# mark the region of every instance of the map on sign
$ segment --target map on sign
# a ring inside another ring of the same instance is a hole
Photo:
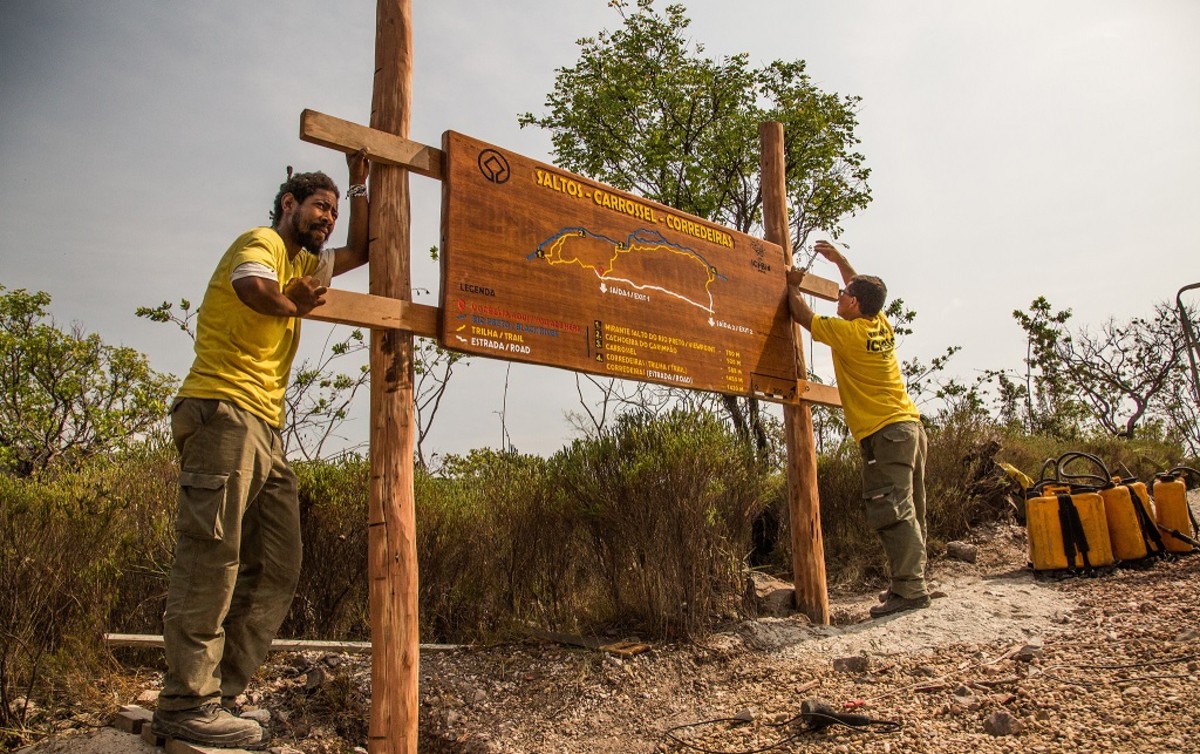
[[[443,138],[446,166],[444,179],[440,342],[444,347],[469,353],[554,366],[598,374],[781,401],[796,401],[796,367],[785,294],[785,261],[781,247],[450,131]]]
[[[543,242],[529,258],[543,260],[553,265],[576,266],[595,275],[601,282],[600,292],[607,292],[606,283],[621,284],[640,292],[654,291],[685,301],[709,314],[714,313],[712,285],[721,278],[716,268],[694,250],[668,241],[661,233],[640,229],[621,242],[581,228],[566,228]],[[661,270],[670,270],[673,274],[666,276],[656,274]],[[683,285],[674,282],[682,277]],[[673,290],[672,285],[680,285],[678,290]]]

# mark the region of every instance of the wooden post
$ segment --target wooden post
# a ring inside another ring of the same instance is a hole
[[[413,454],[415,429],[413,347],[413,333],[396,329],[372,329],[370,349],[371,390],[369,548],[370,605],[372,644],[372,702],[368,735],[369,754],[415,754],[417,750],[418,680],[418,590],[413,475]],[[410,205],[407,169],[378,163],[372,165],[370,180],[370,294],[410,301]],[[411,120],[412,53],[411,0],[377,0],[375,70],[370,127],[407,138]]]
[[[830,620],[818,493],[816,453],[810,405],[802,400],[798,405],[784,405],[784,413],[789,507],[795,603],[815,624],[828,624]],[[761,166],[764,222],[767,240],[784,247],[786,265],[791,266],[791,247],[787,205],[783,125],[777,121],[760,124]],[[799,325],[791,324],[796,360],[798,380],[808,380]]]

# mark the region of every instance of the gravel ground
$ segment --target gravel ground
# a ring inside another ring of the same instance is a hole
[[[634,658],[535,641],[424,655],[421,668],[420,751],[465,754],[635,754],[639,752],[749,752],[783,741],[776,751],[972,753],[1007,752],[1200,752],[1200,606],[1200,555],[1116,569],[1100,577],[1043,581],[1024,568],[1024,530],[1002,527],[980,537],[978,562],[934,561],[934,585],[943,595],[928,609],[874,621],[865,620],[874,594],[834,596],[835,627],[812,627],[803,617],[767,618],[728,625],[698,644],[657,645]],[[274,657],[247,701],[269,709],[279,752],[349,752],[365,745],[370,658],[307,653]],[[810,733],[797,718],[804,700],[822,698],[834,708],[900,724],[899,729],[833,727]],[[77,754],[143,751],[135,737],[114,738],[112,730],[45,743],[35,751]],[[140,699],[146,707],[152,705],[152,687]]]

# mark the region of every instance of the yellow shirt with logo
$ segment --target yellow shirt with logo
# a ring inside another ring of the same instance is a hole
[[[851,320],[815,315],[811,327],[812,338],[831,347],[835,374],[847,425],[855,440],[859,441],[891,424],[906,421],[920,421],[920,413],[906,390],[895,354],[895,337],[891,326],[882,313],[872,317],[864,317]]]
[[[194,363],[179,392],[179,397],[228,400],[279,428],[284,427],[284,396],[292,363],[298,346],[300,327],[300,318],[263,315],[254,311],[240,300],[232,287],[231,272],[246,263],[264,266],[275,272],[281,291],[292,278],[316,275],[328,286],[331,272],[318,256],[303,250],[290,261],[283,240],[273,228],[259,227],[242,234],[224,254],[210,280],[198,313]]]

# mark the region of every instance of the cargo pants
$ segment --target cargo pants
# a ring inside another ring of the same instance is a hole
[[[187,709],[240,694],[264,659],[290,606],[299,577],[302,553],[296,477],[286,462],[278,429],[228,401],[190,398],[176,399],[171,412],[172,436],[180,454],[180,483],[176,526],[177,540],[164,617],[164,637],[168,669],[157,706],[168,711]]]
[[[921,422],[905,421],[886,426],[861,440],[863,497],[868,526],[879,534],[887,559],[891,578],[891,591],[902,598],[911,599],[927,595],[928,590],[925,578],[927,525],[924,474],[927,449],[927,438]]]

